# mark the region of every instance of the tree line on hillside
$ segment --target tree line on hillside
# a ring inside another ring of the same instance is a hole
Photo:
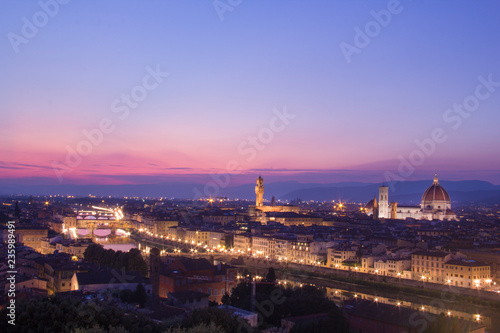
[[[65,298],[57,297],[36,298],[26,301],[19,301],[16,305],[16,326],[8,325],[6,320],[2,320],[0,324],[0,331],[5,332],[70,332],[74,333],[87,332],[110,332],[117,333],[130,332],[161,333],[166,329],[161,325],[141,315],[127,314],[117,307],[112,307],[90,302],[88,304],[72,298]],[[6,307],[0,313],[1,317],[6,319]]]
[[[163,322],[154,321],[139,313],[127,313],[117,306],[111,306],[92,301],[85,303],[74,298],[56,296],[20,301],[16,305],[16,325],[12,326],[5,320],[0,321],[0,332],[57,332],[86,333],[179,333],[213,333],[240,332],[253,333],[254,331],[246,322],[220,309],[209,308],[194,310],[182,318],[175,317]],[[0,312],[1,318],[6,318],[8,309],[4,308]]]

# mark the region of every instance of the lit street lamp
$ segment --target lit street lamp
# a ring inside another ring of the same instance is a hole
[[[421,276],[422,282],[422,286],[425,287],[425,281],[427,278],[423,275]]]

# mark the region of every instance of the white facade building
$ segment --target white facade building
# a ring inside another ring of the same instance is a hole
[[[451,201],[448,193],[439,183],[437,175],[435,175],[432,185],[426,190],[422,196],[420,205],[416,206],[400,205],[396,202],[389,202],[388,193],[389,188],[384,185],[379,187],[378,203],[376,198],[367,203],[365,210],[368,215],[373,215],[380,219],[404,219],[409,218],[431,220],[457,220],[456,214],[451,209]]]

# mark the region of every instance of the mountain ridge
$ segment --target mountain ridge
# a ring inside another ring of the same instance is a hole
[[[91,195],[101,196],[172,197],[190,199],[196,199],[200,197],[224,197],[254,200],[254,184],[250,183],[226,187],[209,186],[205,183],[164,182],[156,184],[93,185],[81,185],[69,184],[29,186],[25,185],[6,185],[0,187],[0,195],[46,195],[55,194],[85,196]],[[268,200],[273,196],[281,200],[290,201],[298,198],[305,200],[325,201],[338,200],[352,202],[367,202],[377,195],[380,183],[349,182],[329,183],[325,184],[315,183],[300,183],[296,181],[280,181],[265,184],[264,198]],[[474,180],[466,180],[464,181],[440,181],[441,185],[447,190],[450,195],[452,202],[475,202],[500,203],[500,186],[484,181]],[[423,193],[433,182],[428,180],[416,180],[418,181],[389,182],[389,201],[395,201],[405,204],[419,204]]]

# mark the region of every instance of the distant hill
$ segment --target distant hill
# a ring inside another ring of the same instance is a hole
[[[296,190],[290,192],[280,197],[280,199],[291,200],[298,198],[305,200],[315,200],[319,201],[340,200],[355,202],[367,202],[378,194],[378,188],[380,184],[366,184],[365,186],[345,187],[339,187],[332,184],[328,187],[314,187]],[[470,202],[487,200],[491,203],[499,202],[500,187],[484,181],[440,181],[440,183],[448,192],[452,201],[459,202]],[[406,204],[419,204],[424,191],[432,184],[432,181],[411,181],[388,183],[389,189],[389,201],[395,201]]]
[[[194,198],[194,193],[193,189],[197,186],[200,187],[200,184],[188,183],[161,183],[157,184],[145,184],[123,185],[78,185],[72,184],[28,186],[24,185],[18,186],[13,185],[0,187],[0,195],[13,194],[39,195],[56,194],[82,196],[87,196],[90,194],[100,196],[129,196],[152,197],[171,197]]]
[[[205,193],[206,183],[192,183],[172,182],[170,183],[127,185],[78,185],[70,184],[30,186],[26,185],[0,184],[0,195],[20,194],[29,195],[40,195],[57,194],[81,196],[95,195],[103,196],[175,197],[191,199],[199,197],[200,192],[204,198],[214,192],[218,196],[254,200],[254,183],[215,189],[211,188]],[[265,183],[264,199],[270,200],[273,195],[278,199],[291,201],[295,199],[323,201],[339,200],[351,202],[369,202],[378,192],[379,184],[356,182],[349,182],[322,184],[316,183],[300,183],[293,181]],[[453,202],[459,203],[480,202],[489,204],[500,203],[500,187],[484,181],[470,180],[472,181],[440,181],[441,185],[448,191]],[[387,184],[390,188],[389,195],[389,201],[396,201],[402,204],[419,204],[424,191],[432,184],[432,180],[422,180],[391,183]]]

